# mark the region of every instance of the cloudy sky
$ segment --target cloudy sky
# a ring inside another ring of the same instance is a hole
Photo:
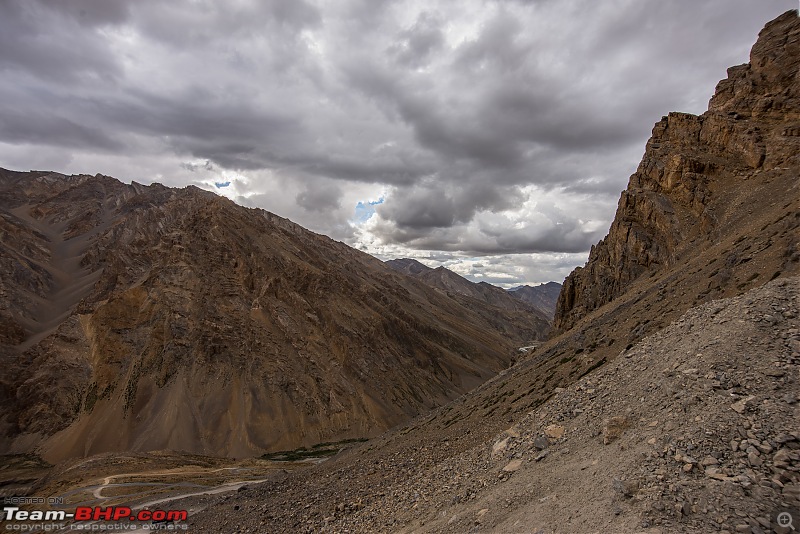
[[[384,259],[412,256],[434,266],[443,264],[471,278],[506,285],[560,281],[574,266],[584,264],[590,246],[606,234],[622,189],[638,163],[654,122],[671,110],[701,113],[728,66],[743,63],[762,25],[797,4],[796,0],[428,0],[424,1],[358,0],[0,0],[0,167],[111,175],[125,181],[202,186],[247,206],[262,207]]]

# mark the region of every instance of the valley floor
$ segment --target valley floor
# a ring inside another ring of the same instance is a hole
[[[50,508],[71,511],[77,506],[128,506],[134,510],[164,508],[167,503],[200,495],[214,495],[237,491],[249,484],[262,482],[275,474],[312,465],[313,461],[301,462],[279,462],[262,459],[235,460],[167,451],[148,453],[112,453],[67,461],[52,467],[33,455],[8,455],[0,457],[0,498],[24,495],[46,498],[51,504]],[[21,509],[40,509],[23,505]]]

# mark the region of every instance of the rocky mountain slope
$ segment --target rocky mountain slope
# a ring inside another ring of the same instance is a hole
[[[0,451],[22,452],[37,449],[50,461],[108,451],[170,449],[216,455],[244,456],[344,439],[369,437],[455,398],[506,367],[528,335],[516,339],[501,317],[486,318],[418,281],[399,275],[375,259],[262,210],[247,209],[193,187],[177,190],[158,185],[123,184],[106,176],[67,176],[43,172],[20,173],[0,170],[0,324],[3,373],[0,379]]]
[[[535,307],[544,313],[548,317],[552,318],[554,316],[558,298],[562,288],[562,285],[556,282],[550,282],[536,286],[532,286],[524,285],[508,290],[511,295]]]
[[[549,330],[549,318],[540,310],[520,299],[513,298],[511,294],[499,287],[483,282],[475,283],[444,267],[431,268],[413,259],[397,259],[385,261],[386,265],[402,273],[409,275],[434,288],[444,295],[480,315],[490,322],[496,322],[495,328],[516,339],[524,338],[528,341],[544,340]]]
[[[636,281],[691,263],[699,253],[710,251],[706,264],[693,268],[692,291],[699,301],[730,295],[796,268],[800,251],[797,234],[800,223],[797,171],[800,154],[800,86],[796,77],[800,60],[800,32],[790,12],[765,27],[751,52],[750,63],[728,69],[728,78],[720,82],[707,112],[699,116],[672,112],[655,125],[643,158],[620,199],[617,213],[608,235],[592,249],[586,266],[576,270],[565,280],[553,325],[562,332],[577,324],[580,319],[624,293]]]
[[[226,531],[228,516],[244,531],[459,532],[768,532],[778,510],[800,507],[800,429],[797,399],[800,395],[800,219],[799,102],[800,22],[796,10],[780,16],[761,32],[749,65],[731,69],[703,117],[672,113],[656,126],[641,165],[621,199],[609,236],[593,249],[588,265],[567,278],[555,321],[561,331],[524,360],[450,404],[321,465],[292,476],[282,476],[229,498],[196,501],[209,509],[191,519],[199,527]]]

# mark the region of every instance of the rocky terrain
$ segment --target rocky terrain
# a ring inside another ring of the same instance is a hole
[[[563,285],[556,282],[549,282],[536,286],[531,286],[525,285],[516,287],[508,290],[511,295],[533,306],[543,312],[547,317],[551,318],[554,316],[558,299]]]
[[[800,28],[795,22],[796,14],[789,12],[766,26],[752,50],[750,63],[728,69],[728,78],[720,82],[705,114],[698,116],[682,113],[671,113],[656,124],[642,160],[622,196],[609,234],[592,249],[586,266],[575,270],[566,280],[558,302],[554,324],[562,332],[576,325],[581,318],[626,292],[635,281],[685,265],[700,252],[712,251],[708,265],[692,270],[700,300],[732,295],[794,268],[800,254],[796,237],[798,223],[797,171],[800,154],[800,84],[796,78],[800,61]]]
[[[549,333],[549,324],[552,317],[522,299],[514,298],[512,293],[485,282],[473,282],[444,267],[430,268],[415,260],[406,258],[386,261],[386,265],[397,271],[411,276],[437,290],[440,294],[444,295],[485,318],[489,322],[497,322],[495,328],[504,331],[513,325],[514,330],[507,333],[517,339],[523,338],[528,341],[545,340],[543,333]]]
[[[105,176],[68,176],[45,172],[18,173],[0,170],[0,324],[3,373],[0,379],[0,452],[39,452],[50,461],[111,451],[181,450],[203,454],[241,457],[327,442],[370,437],[457,397],[508,366],[522,343],[545,336],[546,322],[517,326],[497,314],[480,314],[420,282],[394,272],[378,260],[260,209],[254,211],[193,187],[177,190],[158,185],[125,184]]]
[[[593,249],[587,265],[567,278],[556,311],[556,334],[518,364],[453,402],[315,468],[271,480],[235,496],[194,502],[207,510],[190,519],[202,531],[461,532],[789,532],[773,523],[778,510],[798,510],[800,481],[800,322],[800,161],[799,112],[800,19],[793,10],[765,26],[747,65],[731,69],[702,117],[672,113],[656,125],[641,164],[623,195],[609,235]]]

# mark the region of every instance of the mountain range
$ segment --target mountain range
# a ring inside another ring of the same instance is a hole
[[[485,282],[473,282],[444,267],[431,268],[414,259],[403,258],[385,261],[387,265],[397,271],[413,277],[467,306],[471,305],[479,313],[504,316],[510,314],[517,317],[521,328],[525,326],[536,329],[527,338],[531,340],[540,339],[534,334],[548,328],[544,324],[551,322],[555,306],[554,300],[552,310],[534,305],[528,300],[521,298],[525,293],[519,295]],[[539,293],[539,288],[531,288],[534,295]],[[560,284],[551,283],[550,288],[554,285],[560,288]]]
[[[550,282],[536,286],[523,285],[515,287],[508,290],[511,295],[528,303],[545,313],[549,317],[553,317],[556,309],[558,298],[562,288],[562,284],[555,282]]]
[[[556,282],[550,282],[536,286],[518,286],[506,291],[486,282],[473,282],[442,266],[434,269],[414,259],[408,258],[387,260],[386,264],[399,272],[415,277],[451,295],[461,295],[474,298],[489,305],[511,310],[528,310],[532,307],[550,321],[554,314],[556,303],[562,285]],[[507,299],[510,296],[529,305],[520,307],[518,302]]]

